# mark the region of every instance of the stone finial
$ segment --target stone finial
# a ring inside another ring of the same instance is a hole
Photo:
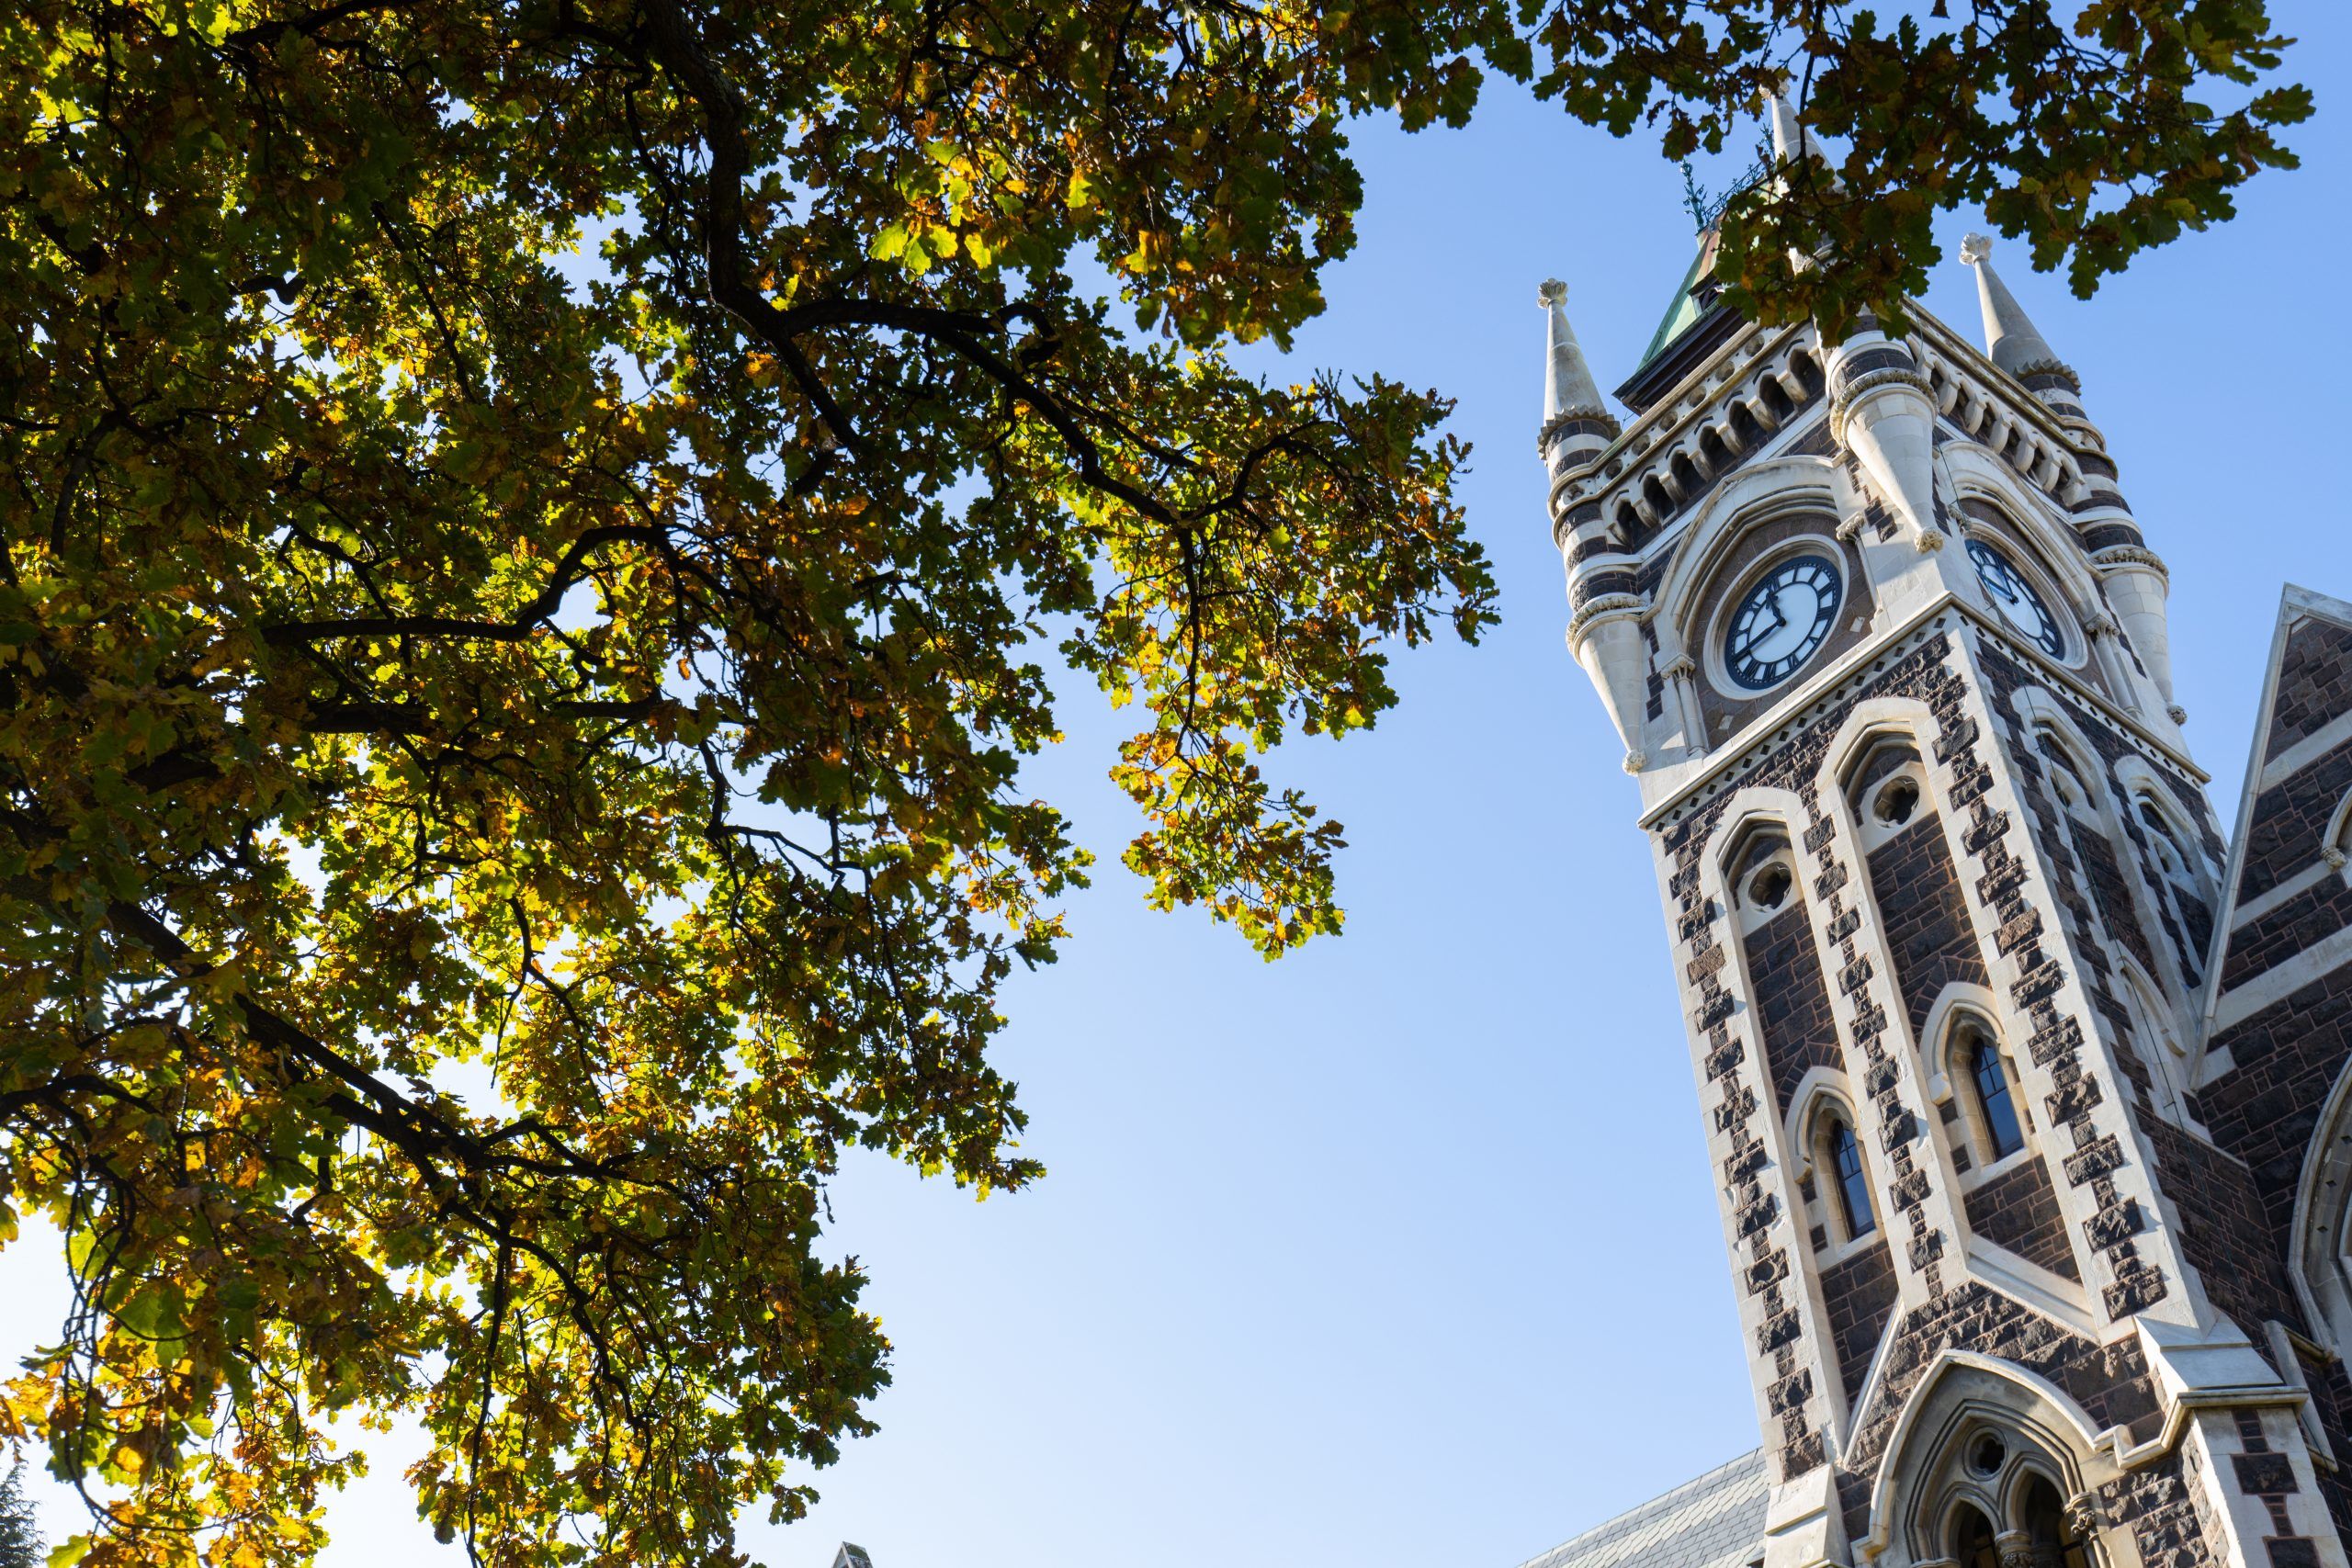
[[[1567,287],[1564,281],[1556,278],[1545,279],[1538,287],[1539,304],[1547,309],[1563,306],[1566,298]]]
[[[1992,240],[1982,233],[1971,233],[1962,240],[1960,257],[1975,271],[1988,355],[1996,366],[2020,379],[2037,376],[2054,376],[2079,392],[2079,382],[2073,370],[2059,360],[1991,265]]]

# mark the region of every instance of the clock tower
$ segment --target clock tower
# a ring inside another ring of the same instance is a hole
[[[1918,310],[1900,338],[1866,319],[1841,339],[1748,322],[1718,302],[1709,235],[1613,414],[1572,333],[1564,285],[1547,282],[1548,387],[1540,442],[1570,600],[1568,643],[1616,726],[1655,857],[1760,1425],[1763,1568],[2345,1568],[2334,1397],[2343,1368],[2266,1294],[2277,1271],[2245,1260],[2267,1201],[2249,1164],[2218,1145],[2200,1090],[2214,1072],[2199,1042],[2230,862],[2171,693],[2164,565],[2141,535],[2077,381],[2005,288],[1981,237],[1964,246],[1983,307],[1983,346]],[[1784,107],[1775,129],[1782,157],[1812,155]]]

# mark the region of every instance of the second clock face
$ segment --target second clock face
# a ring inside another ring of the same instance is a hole
[[[1982,539],[1968,538],[1966,547],[1982,583],[2003,617],[2053,658],[2064,657],[2066,643],[2059,623],[2030,581],[2001,550]]]
[[[1833,628],[1842,596],[1842,581],[1837,565],[1823,556],[1803,555],[1780,563],[1750,588],[1735,610],[1723,651],[1730,678],[1743,688],[1758,692],[1783,682],[1818,650]]]

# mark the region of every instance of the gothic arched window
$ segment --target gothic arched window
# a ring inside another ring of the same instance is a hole
[[[2188,942],[2181,953],[2187,979],[2193,985],[2201,977],[2204,953],[2212,937],[2211,900],[2200,861],[2191,855],[2172,818],[2146,794],[2137,798],[2137,811],[2161,877],[2171,892]]]
[[[2037,746],[2047,767],[2052,792],[2060,807],[2074,817],[2104,833],[2106,826],[2098,816],[2096,800],[2082,766],[2068,747],[2046,724],[2037,728]]]
[[[1964,1049],[1968,1052],[1967,1070],[1975,1091],[1991,1158],[1996,1161],[2024,1147],[2023,1131],[2015,1107],[2007,1071],[1995,1041],[1981,1032],[1973,1032]]]
[[[2154,1093],[2160,1113],[2175,1122],[2182,1119],[2185,1109],[2181,1098],[2192,1075],[2192,1066],[2175,1023],[2175,1015],[2154,983],[2134,963],[2126,962],[2120,973],[2120,987],[2132,1035],[2132,1043],[2152,1077]]]
[[[1926,773],[1910,735],[1891,731],[1869,740],[1844,773],[1844,785],[1854,812],[1861,847],[1868,852],[1896,836],[1931,808],[1926,795]]]
[[[2029,1481],[2019,1500],[2019,1528],[2029,1536],[2036,1568],[2089,1568],[2088,1558],[2079,1534],[2069,1517],[2056,1487],[2038,1473]]]
[[[1776,824],[1767,823],[1754,828],[1739,843],[1726,863],[1726,878],[1742,932],[1755,931],[1801,902],[1794,859],[1786,832]]]
[[[2020,1090],[1993,1025],[1981,1013],[1956,1009],[1943,1027],[1936,1064],[1943,1074],[1967,1134],[1953,1150],[1958,1168],[1988,1168],[2021,1150],[2025,1145],[2030,1122],[2018,1097]]]
[[[1851,1125],[1840,1117],[1830,1120],[1826,1144],[1829,1168],[1837,1187],[1839,1208],[1848,1237],[1859,1237],[1871,1233],[1877,1225],[1868,1179],[1858,1139]]]
[[[1996,1532],[1990,1520],[1975,1507],[1963,1504],[1955,1509],[1951,1558],[1962,1568],[2001,1568],[1996,1540]]]

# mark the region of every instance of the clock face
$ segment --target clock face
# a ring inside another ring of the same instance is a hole
[[[2058,622],[2034,587],[2011,560],[1996,547],[1981,539],[1969,538],[1965,546],[1981,581],[2004,619],[2054,658],[2064,656],[2066,641]]]
[[[1735,611],[1723,651],[1730,678],[1744,689],[1760,691],[1775,685],[1794,672],[1817,651],[1832,629],[1843,593],[1838,567],[1825,557],[1807,554],[1779,563],[1749,590]]]

